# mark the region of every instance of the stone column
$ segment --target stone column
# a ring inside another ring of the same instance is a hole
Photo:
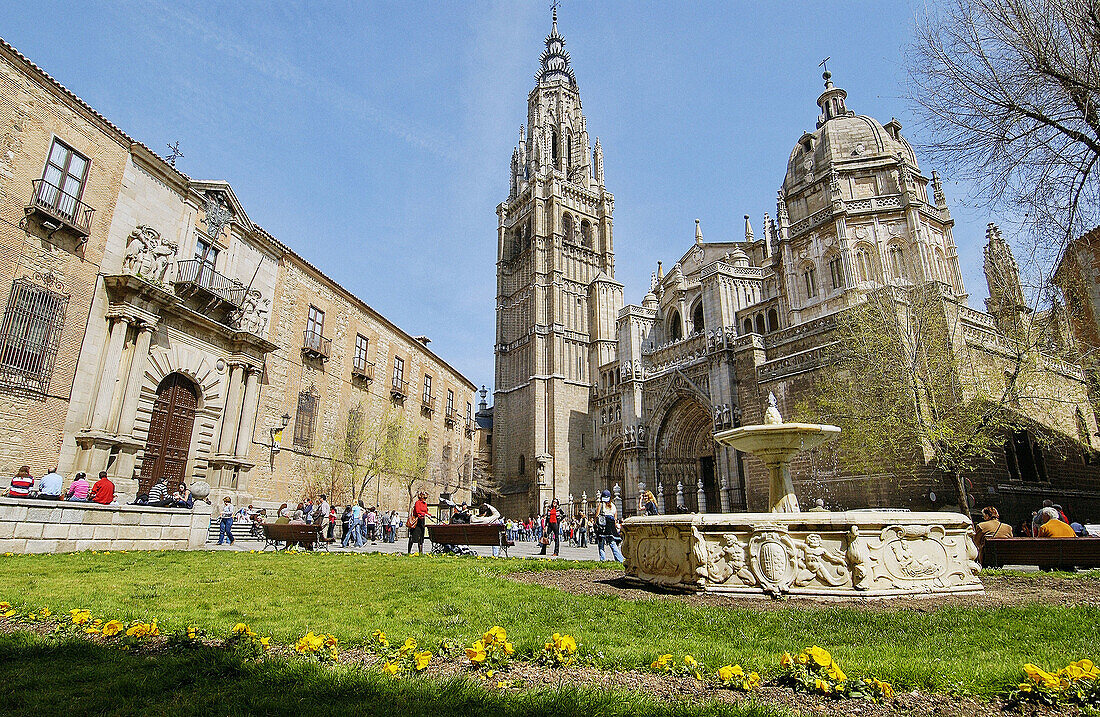
[[[260,387],[261,369],[250,367],[247,370],[247,376],[245,382],[243,405],[241,415],[240,426],[236,439],[236,446],[235,453],[237,457],[247,457],[254,430]]]
[[[143,323],[138,327],[137,336],[125,388],[120,414],[118,433],[122,435],[132,436],[136,416],[142,382],[147,364],[152,335],[155,330],[155,326]]]
[[[112,317],[109,332],[109,338],[101,376],[93,408],[91,423],[91,429],[99,431],[105,431],[110,417],[110,410],[118,381],[122,356],[130,320],[125,317]]]
[[[235,441],[240,421],[241,413],[242,390],[244,366],[240,364],[231,364],[230,369],[230,375],[226,399],[226,404],[223,412],[220,435],[218,443],[217,454],[222,455],[231,454],[235,449]]]

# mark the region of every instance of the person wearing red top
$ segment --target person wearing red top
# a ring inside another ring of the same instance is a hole
[[[109,479],[106,471],[100,471],[99,478],[88,493],[88,500],[94,502],[105,505],[112,503],[114,499],[115,486]]]
[[[423,554],[423,545],[426,523],[426,519],[429,513],[426,501],[428,496],[427,492],[421,491],[418,495],[410,510],[408,553],[411,554],[414,543],[418,546],[419,553]]]
[[[546,513],[546,530],[540,555],[545,555],[548,547],[551,534],[554,542],[554,550],[553,555],[557,556],[559,552],[559,518],[560,504],[558,500],[554,498]]]

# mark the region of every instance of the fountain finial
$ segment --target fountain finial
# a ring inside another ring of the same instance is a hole
[[[782,424],[783,420],[777,406],[777,400],[773,392],[769,392],[768,405],[764,415],[764,425],[775,425]]]

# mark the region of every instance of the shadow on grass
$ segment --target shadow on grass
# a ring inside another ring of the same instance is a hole
[[[399,715],[409,717],[457,714],[530,715],[551,717],[616,715],[731,715],[737,717],[775,717],[781,713],[765,707],[691,703],[661,704],[633,694],[572,688],[535,690],[522,692],[489,690],[465,678],[439,680],[423,677],[394,679],[367,668],[346,665],[330,666],[276,657],[254,662],[219,648],[165,651],[150,655],[134,654],[77,639],[54,640],[18,632],[0,637],[0,715],[36,715],[64,713],[71,715],[246,715]]]

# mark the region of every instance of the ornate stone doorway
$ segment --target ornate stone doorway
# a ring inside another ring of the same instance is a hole
[[[721,506],[714,458],[715,444],[712,437],[713,426],[709,411],[693,397],[680,397],[665,414],[658,429],[655,451],[656,474],[666,497],[666,512],[673,513],[676,509],[676,490],[678,482],[683,484],[683,507],[689,511],[699,511],[704,508],[698,498],[698,489],[702,485],[706,512],[721,512]]]
[[[179,483],[184,480],[198,402],[198,392],[193,382],[180,373],[171,373],[162,380],[157,389],[157,395],[152,411],[149,430],[142,461],[138,490],[138,494],[147,493],[152,486],[162,478],[166,479],[170,490],[175,490]]]

